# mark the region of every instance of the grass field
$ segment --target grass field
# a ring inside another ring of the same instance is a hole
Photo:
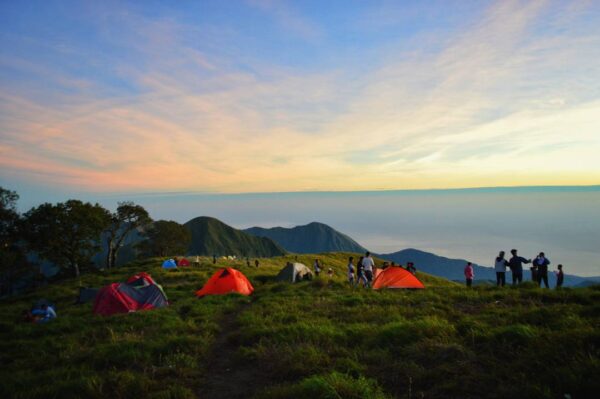
[[[293,285],[272,280],[291,256],[260,260],[261,268],[247,267],[244,262],[226,262],[244,272],[257,288],[252,296],[227,295],[197,299],[193,294],[224,261],[215,266],[205,258],[200,267],[162,271],[159,258],[139,261],[122,268],[82,276],[80,280],[69,280],[42,288],[35,292],[0,302],[0,398],[290,398],[536,398],[593,397],[600,392],[600,290],[595,288],[543,290],[526,283],[517,288],[476,287],[470,290],[446,280],[419,274],[428,289],[417,291],[375,291],[349,287],[345,282],[346,253],[319,255],[325,266],[337,270],[332,281],[325,277]],[[99,286],[122,280],[139,271],[148,271],[166,291],[172,306],[163,309],[104,317],[92,315],[92,304],[74,305],[79,286]],[[46,325],[20,323],[20,313],[41,297],[55,302],[59,318]],[[311,265],[313,256],[299,256],[299,261]]]

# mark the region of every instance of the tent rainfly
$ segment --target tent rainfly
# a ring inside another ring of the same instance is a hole
[[[201,289],[196,292],[196,296],[201,297],[208,295],[219,295],[233,293],[238,293],[244,295],[250,295],[254,290],[253,286],[243,273],[233,268],[223,268],[214,273]]]
[[[311,280],[313,276],[312,271],[305,265],[301,263],[294,263],[288,262],[284,268],[283,268],[276,277],[276,281],[282,281],[294,283],[299,281],[306,280]]]
[[[150,275],[142,272],[128,279],[126,283],[113,283],[100,289],[96,296],[93,309],[93,313],[106,316],[118,313],[126,313],[163,307],[168,305],[168,301],[166,296],[160,285],[156,284]]]
[[[426,288],[425,287],[422,282],[414,275],[403,268],[399,267],[388,267],[378,273],[373,285],[373,289],[390,288],[420,289]]]

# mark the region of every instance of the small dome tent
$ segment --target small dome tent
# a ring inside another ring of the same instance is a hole
[[[233,268],[223,268],[214,273],[201,289],[196,292],[196,296],[201,297],[207,295],[217,295],[233,293],[238,293],[244,295],[250,295],[254,290],[253,286],[243,273]]]
[[[118,313],[126,313],[141,310],[145,310],[163,307],[168,305],[167,298],[161,286],[155,283],[151,276],[146,273],[141,273],[128,279],[126,283],[113,283],[100,289],[95,298],[93,310],[94,314],[98,314],[106,316]]]
[[[177,265],[174,259],[168,259],[163,262],[162,267],[166,269],[177,268]]]
[[[181,258],[178,263],[178,266],[190,266],[190,262],[185,258]]]
[[[373,285],[373,289],[390,288],[424,289],[425,287],[422,282],[417,279],[417,277],[401,267],[388,267],[378,273]]]
[[[312,279],[313,275],[311,270],[305,265],[301,263],[294,263],[288,262],[286,265],[279,273],[276,277],[276,281],[284,281],[293,283],[304,280],[308,280]]]

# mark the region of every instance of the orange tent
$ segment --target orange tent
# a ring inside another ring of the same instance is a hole
[[[384,269],[376,268],[374,268],[373,279],[376,280],[379,275]]]
[[[418,280],[415,276],[406,270],[400,267],[388,267],[378,273],[373,285],[373,289],[390,288],[400,288],[421,289],[425,288],[422,282]]]
[[[216,295],[234,293],[238,293],[244,295],[249,295],[255,290],[244,274],[237,270],[232,268],[223,268],[214,273],[201,289],[196,292],[196,296],[201,297],[207,295]]]

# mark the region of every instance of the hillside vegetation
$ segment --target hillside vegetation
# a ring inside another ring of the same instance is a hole
[[[212,217],[197,217],[183,224],[192,232],[192,241],[188,253],[192,255],[231,255],[257,257],[269,257],[283,255],[287,252],[282,247],[270,239],[263,237],[257,237],[234,228]]]
[[[306,225],[289,228],[278,227],[268,228],[254,227],[243,230],[246,232],[255,236],[269,238],[279,244],[288,251],[295,253],[308,253],[339,252],[337,251],[363,253],[367,250],[350,237],[340,232],[325,224],[317,222],[313,222]]]
[[[214,265],[205,257],[200,266],[167,271],[160,268],[161,259],[140,260],[127,266],[59,283],[0,303],[0,397],[5,398],[312,398],[504,398],[508,397],[553,398],[570,394],[574,398],[593,396],[599,389],[600,291],[595,288],[544,290],[525,284],[518,288],[478,287],[470,290],[441,278],[419,274],[427,290],[375,291],[349,287],[345,282],[346,253],[318,255],[326,268],[331,267],[337,272],[331,281],[325,276],[295,285],[275,282],[273,278],[291,256],[261,259],[259,268],[245,266],[245,262],[226,262],[244,272],[257,289],[250,298],[237,295],[196,298],[193,294],[224,261]],[[106,317],[92,315],[92,304],[74,305],[79,285],[98,286],[122,280],[139,271],[147,271],[162,285],[172,304],[168,308]],[[46,325],[20,323],[20,312],[42,296],[56,303],[59,318]],[[314,255],[299,255],[297,260],[310,265]]]

